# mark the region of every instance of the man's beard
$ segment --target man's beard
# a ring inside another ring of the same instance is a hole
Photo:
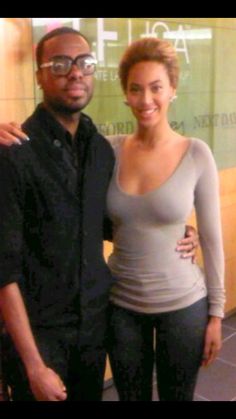
[[[69,104],[63,103],[63,102],[56,99],[53,99],[45,97],[45,101],[48,106],[56,113],[58,113],[62,115],[72,115],[79,112],[85,108],[88,104],[92,98],[92,94],[90,97],[88,97],[86,101],[80,104],[80,103]]]

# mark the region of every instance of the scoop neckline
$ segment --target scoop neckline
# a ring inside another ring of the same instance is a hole
[[[158,191],[163,188],[167,184],[168,184],[176,173],[177,172],[178,172],[182,165],[185,161],[189,154],[190,150],[192,146],[193,140],[192,138],[187,137],[189,143],[187,148],[174,170],[167,179],[158,186],[155,188],[142,194],[131,194],[123,190],[124,189],[120,186],[119,179],[120,157],[120,152],[122,144],[127,136],[124,136],[121,140],[118,148],[116,165],[115,182],[118,189],[121,193],[127,197],[134,198],[142,198],[152,194]]]

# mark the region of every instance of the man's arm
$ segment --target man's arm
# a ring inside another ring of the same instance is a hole
[[[63,385],[58,376],[45,365],[41,357],[35,342],[31,328],[29,319],[18,282],[23,275],[22,270],[24,241],[23,226],[25,222],[24,216],[25,209],[24,169],[17,161],[14,165],[15,155],[11,155],[7,149],[0,149],[0,156],[0,251],[0,302],[1,312],[7,329],[24,364],[31,389],[34,395],[37,400],[62,400],[66,398],[66,394],[63,390]]]
[[[106,240],[112,242],[113,240],[112,227],[112,223],[108,216],[105,216],[103,222],[103,240]]]
[[[54,401],[65,400],[67,396],[66,394],[65,387],[59,376],[52,370],[46,366],[42,359],[33,336],[23,300],[17,283],[11,283],[0,289],[0,304],[2,316],[7,330],[10,335],[19,354],[24,364],[32,392],[37,400],[44,401]]]

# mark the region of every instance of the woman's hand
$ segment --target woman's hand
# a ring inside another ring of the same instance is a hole
[[[197,232],[194,227],[190,226],[187,225],[186,228],[185,233],[185,237],[177,242],[177,244],[176,251],[180,252],[182,258],[192,258],[192,263],[196,262],[197,253],[197,249],[199,245],[199,237]]]
[[[14,122],[9,122],[11,123],[0,123],[0,143],[1,145],[10,146],[14,144],[16,144],[20,145],[25,141],[29,140],[28,136],[21,130],[21,126],[18,124]]]
[[[221,326],[222,328],[221,322],[222,322],[221,318],[213,316],[211,316],[206,329],[205,337],[205,341],[203,355],[202,366],[207,366],[211,364],[216,358],[217,357],[222,345]]]

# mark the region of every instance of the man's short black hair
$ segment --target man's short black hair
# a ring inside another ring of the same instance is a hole
[[[44,44],[46,41],[54,37],[66,34],[74,34],[79,36],[85,39],[89,46],[90,44],[87,38],[80,32],[79,31],[69,27],[59,27],[49,32],[41,38],[36,48],[36,56],[37,68],[39,68],[41,63],[42,63],[42,59]]]

